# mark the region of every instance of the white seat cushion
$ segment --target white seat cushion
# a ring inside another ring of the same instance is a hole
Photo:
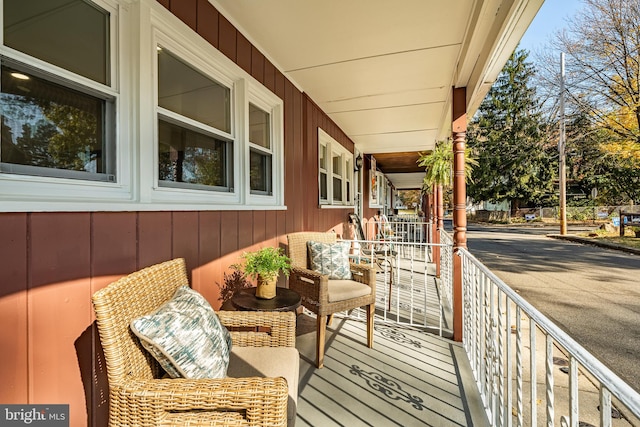
[[[329,302],[336,302],[364,296],[371,294],[371,287],[356,281],[350,280],[328,280],[328,298]]]
[[[233,346],[227,371],[227,376],[232,378],[255,377],[284,377],[288,383],[289,395],[287,410],[288,426],[291,427],[295,424],[298,391],[299,373],[299,353],[297,349],[293,347],[247,347]]]

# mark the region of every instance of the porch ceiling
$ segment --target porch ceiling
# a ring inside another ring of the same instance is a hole
[[[401,175],[416,169],[399,155],[432,149],[436,141],[446,138],[451,134],[451,87],[467,87],[468,116],[473,114],[537,12],[544,0],[453,0],[443,1],[403,0],[399,2],[384,0],[209,0],[228,19],[300,89],[308,94],[343,130],[354,142],[358,151],[382,159],[384,153],[396,153],[395,157],[379,163],[381,171]],[[422,177],[414,172],[416,182],[408,187],[419,187]]]

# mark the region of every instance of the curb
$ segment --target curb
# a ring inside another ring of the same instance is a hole
[[[588,244],[594,246],[626,252],[631,254],[640,255],[640,249],[631,248],[612,243],[599,241],[596,239],[581,237],[573,235],[547,234],[547,237],[562,240],[566,240],[578,243],[584,244]]]

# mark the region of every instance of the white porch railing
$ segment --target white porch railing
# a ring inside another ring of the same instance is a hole
[[[466,250],[460,249],[457,254],[462,257],[463,287],[463,342],[492,426],[521,426],[554,425],[575,427],[599,424],[604,427],[623,425],[640,425],[640,395],[553,323],[517,294]]]
[[[444,281],[435,278],[435,265],[432,258],[434,245],[441,247],[441,257],[452,257],[451,242],[436,245],[426,242],[431,224],[421,221],[393,221],[388,223],[392,231],[382,238],[374,240],[364,240],[350,241],[353,249],[351,257],[356,262],[369,264],[377,270],[376,305],[378,315],[376,321],[395,323],[407,326],[419,327],[436,333],[441,336],[451,334],[451,301],[449,295],[452,284],[443,287]],[[351,314],[360,317],[364,314],[356,311]],[[452,265],[450,258],[445,264]],[[447,278],[451,276],[448,268]]]

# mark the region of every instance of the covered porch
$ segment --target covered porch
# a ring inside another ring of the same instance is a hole
[[[489,309],[492,298],[485,274],[479,289],[473,267],[461,268],[465,244],[464,181],[461,177],[467,117],[475,111],[543,1],[459,0],[444,2],[331,1],[177,0],[89,0],[64,3],[41,1],[42,13],[34,13],[19,0],[4,0],[5,18],[12,9],[16,25],[4,27],[3,68],[16,68],[42,87],[55,87],[61,101],[78,108],[68,97],[78,91],[93,101],[95,122],[108,124],[101,146],[87,152],[112,162],[102,170],[82,165],[46,164],[3,157],[0,173],[0,233],[3,237],[0,277],[0,322],[6,326],[0,332],[0,359],[0,401],[9,404],[69,404],[71,426],[104,426],[108,423],[109,391],[90,296],[122,276],[153,264],[179,257],[185,258],[191,286],[219,309],[220,285],[243,252],[266,246],[285,246],[286,235],[297,231],[331,231],[346,237],[348,214],[356,211],[363,219],[393,208],[393,190],[420,188],[423,174],[415,163],[419,152],[432,150],[437,141],[453,137],[456,156],[454,235],[442,234],[440,198],[428,210],[433,248],[420,264],[397,261],[393,270],[380,271],[374,350],[362,345],[361,323],[336,316],[327,336],[327,365],[321,370],[311,368],[313,349],[308,317],[301,316],[297,344],[301,353],[298,425],[462,425],[503,424],[511,409],[501,371],[493,357],[506,330]],[[31,37],[43,17],[56,17],[44,31],[78,30],[79,37],[62,33],[63,40],[81,41],[71,49],[59,49],[60,58],[42,57],[44,37]],[[221,180],[183,174],[183,165],[196,167],[206,147],[212,159],[223,154],[226,168]],[[209,111],[219,123],[194,113],[210,95],[192,87],[194,80],[216,87],[217,102]],[[87,11],[101,22],[101,49],[96,49],[81,22]],[[8,139],[24,128],[21,117],[3,133],[3,153],[34,142]],[[81,48],[100,57],[105,78],[97,79],[83,70],[87,62]],[[31,92],[24,82],[13,89],[28,100],[36,94],[46,104],[53,95],[51,90]],[[600,404],[609,406],[611,397],[604,393]],[[177,93],[178,103],[161,99]]]

